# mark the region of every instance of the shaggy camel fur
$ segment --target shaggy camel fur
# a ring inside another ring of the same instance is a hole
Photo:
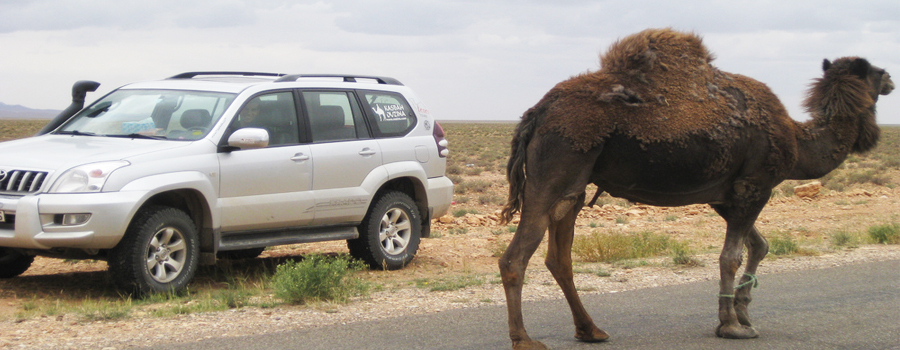
[[[501,216],[508,223],[518,211],[522,213],[517,232],[499,263],[508,306],[509,332],[514,349],[545,349],[544,345],[529,338],[525,330],[521,308],[521,293],[527,264],[549,227],[549,244],[545,263],[563,291],[573,313],[577,339],[588,342],[605,341],[609,336],[595,325],[579,299],[573,281],[571,251],[576,217],[584,203],[586,185],[592,183],[615,197],[658,206],[674,206],[708,203],[728,224],[720,261],[721,273],[717,335],[726,338],[751,338],[759,336],[751,324],[748,310],[757,267],[767,253],[769,244],[753,225],[775,186],[784,180],[819,178],[838,166],[851,152],[863,152],[875,146],[879,132],[875,119],[875,104],[879,94],[886,95],[895,87],[886,72],[855,56],[823,62],[824,76],[813,83],[805,106],[814,119],[803,124],[793,121],[775,95],[763,84],[744,76],[723,72],[710,64],[713,59],[697,35],[652,28],[617,41],[601,59],[601,70],[562,81],[525,113],[513,136],[507,176],[510,184],[509,199]],[[735,278],[742,261],[743,246],[747,248],[747,265],[736,287]]]

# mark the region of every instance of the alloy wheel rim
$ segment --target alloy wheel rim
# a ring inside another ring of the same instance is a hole
[[[172,227],[165,227],[155,233],[149,243],[147,251],[146,267],[151,278],[158,283],[169,283],[180,275],[187,259],[187,248],[183,233],[179,230]]]
[[[406,249],[410,239],[412,226],[410,222],[408,214],[404,211],[398,208],[394,208],[387,211],[384,215],[381,221],[381,225],[379,235],[382,247],[386,253],[393,255],[401,253]]]

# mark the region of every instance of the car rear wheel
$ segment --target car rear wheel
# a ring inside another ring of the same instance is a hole
[[[0,247],[0,278],[10,278],[15,277],[25,272],[31,265],[35,257],[22,254],[12,248]]]
[[[192,279],[199,264],[199,254],[197,229],[191,219],[185,212],[171,207],[153,206],[140,210],[120,243],[110,251],[109,270],[118,288],[139,298],[154,293],[177,292],[183,290]]]
[[[375,201],[358,229],[360,235],[358,239],[348,240],[348,247],[352,256],[364,261],[373,268],[391,270],[400,269],[409,263],[414,257],[418,249],[421,237],[421,221],[419,211],[413,200],[405,193],[395,191],[386,193]]]

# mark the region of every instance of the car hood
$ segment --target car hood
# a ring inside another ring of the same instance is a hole
[[[41,170],[45,171],[64,170],[78,165],[96,162],[115,160],[127,160],[131,157],[166,150],[185,147],[192,142],[88,136],[62,135],[45,135],[0,143],[0,169],[6,169]]]

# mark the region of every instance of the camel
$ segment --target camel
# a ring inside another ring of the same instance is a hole
[[[545,263],[565,295],[572,312],[578,341],[603,342],[610,336],[597,327],[581,303],[573,281],[571,251],[576,217],[586,201],[586,186],[591,183],[612,196],[655,206],[710,205],[727,223],[726,235],[720,258],[717,337],[743,339],[759,337],[750,320],[751,289],[757,285],[756,270],[768,251],[768,242],[753,225],[777,184],[787,179],[811,179],[821,177],[841,164],[848,154],[864,152],[875,146],[880,132],[875,120],[875,104],[880,95],[887,95],[895,88],[888,73],[859,57],[846,57],[823,62],[824,76],[813,81],[804,105],[813,118],[803,123],[792,120],[776,96],[764,84],[744,76],[721,71],[712,65],[713,57],[696,34],[664,29],[649,29],[616,41],[601,58],[601,69],[573,77],[556,85],[533,107],[526,111],[514,133],[507,169],[510,196],[500,215],[505,224],[521,213],[517,231],[499,263],[508,309],[509,334],[514,349],[546,349],[545,345],[529,338],[522,322],[521,295],[527,265],[549,228],[548,250]],[[747,264],[736,286],[735,277],[742,263],[743,247],[747,249]]]

